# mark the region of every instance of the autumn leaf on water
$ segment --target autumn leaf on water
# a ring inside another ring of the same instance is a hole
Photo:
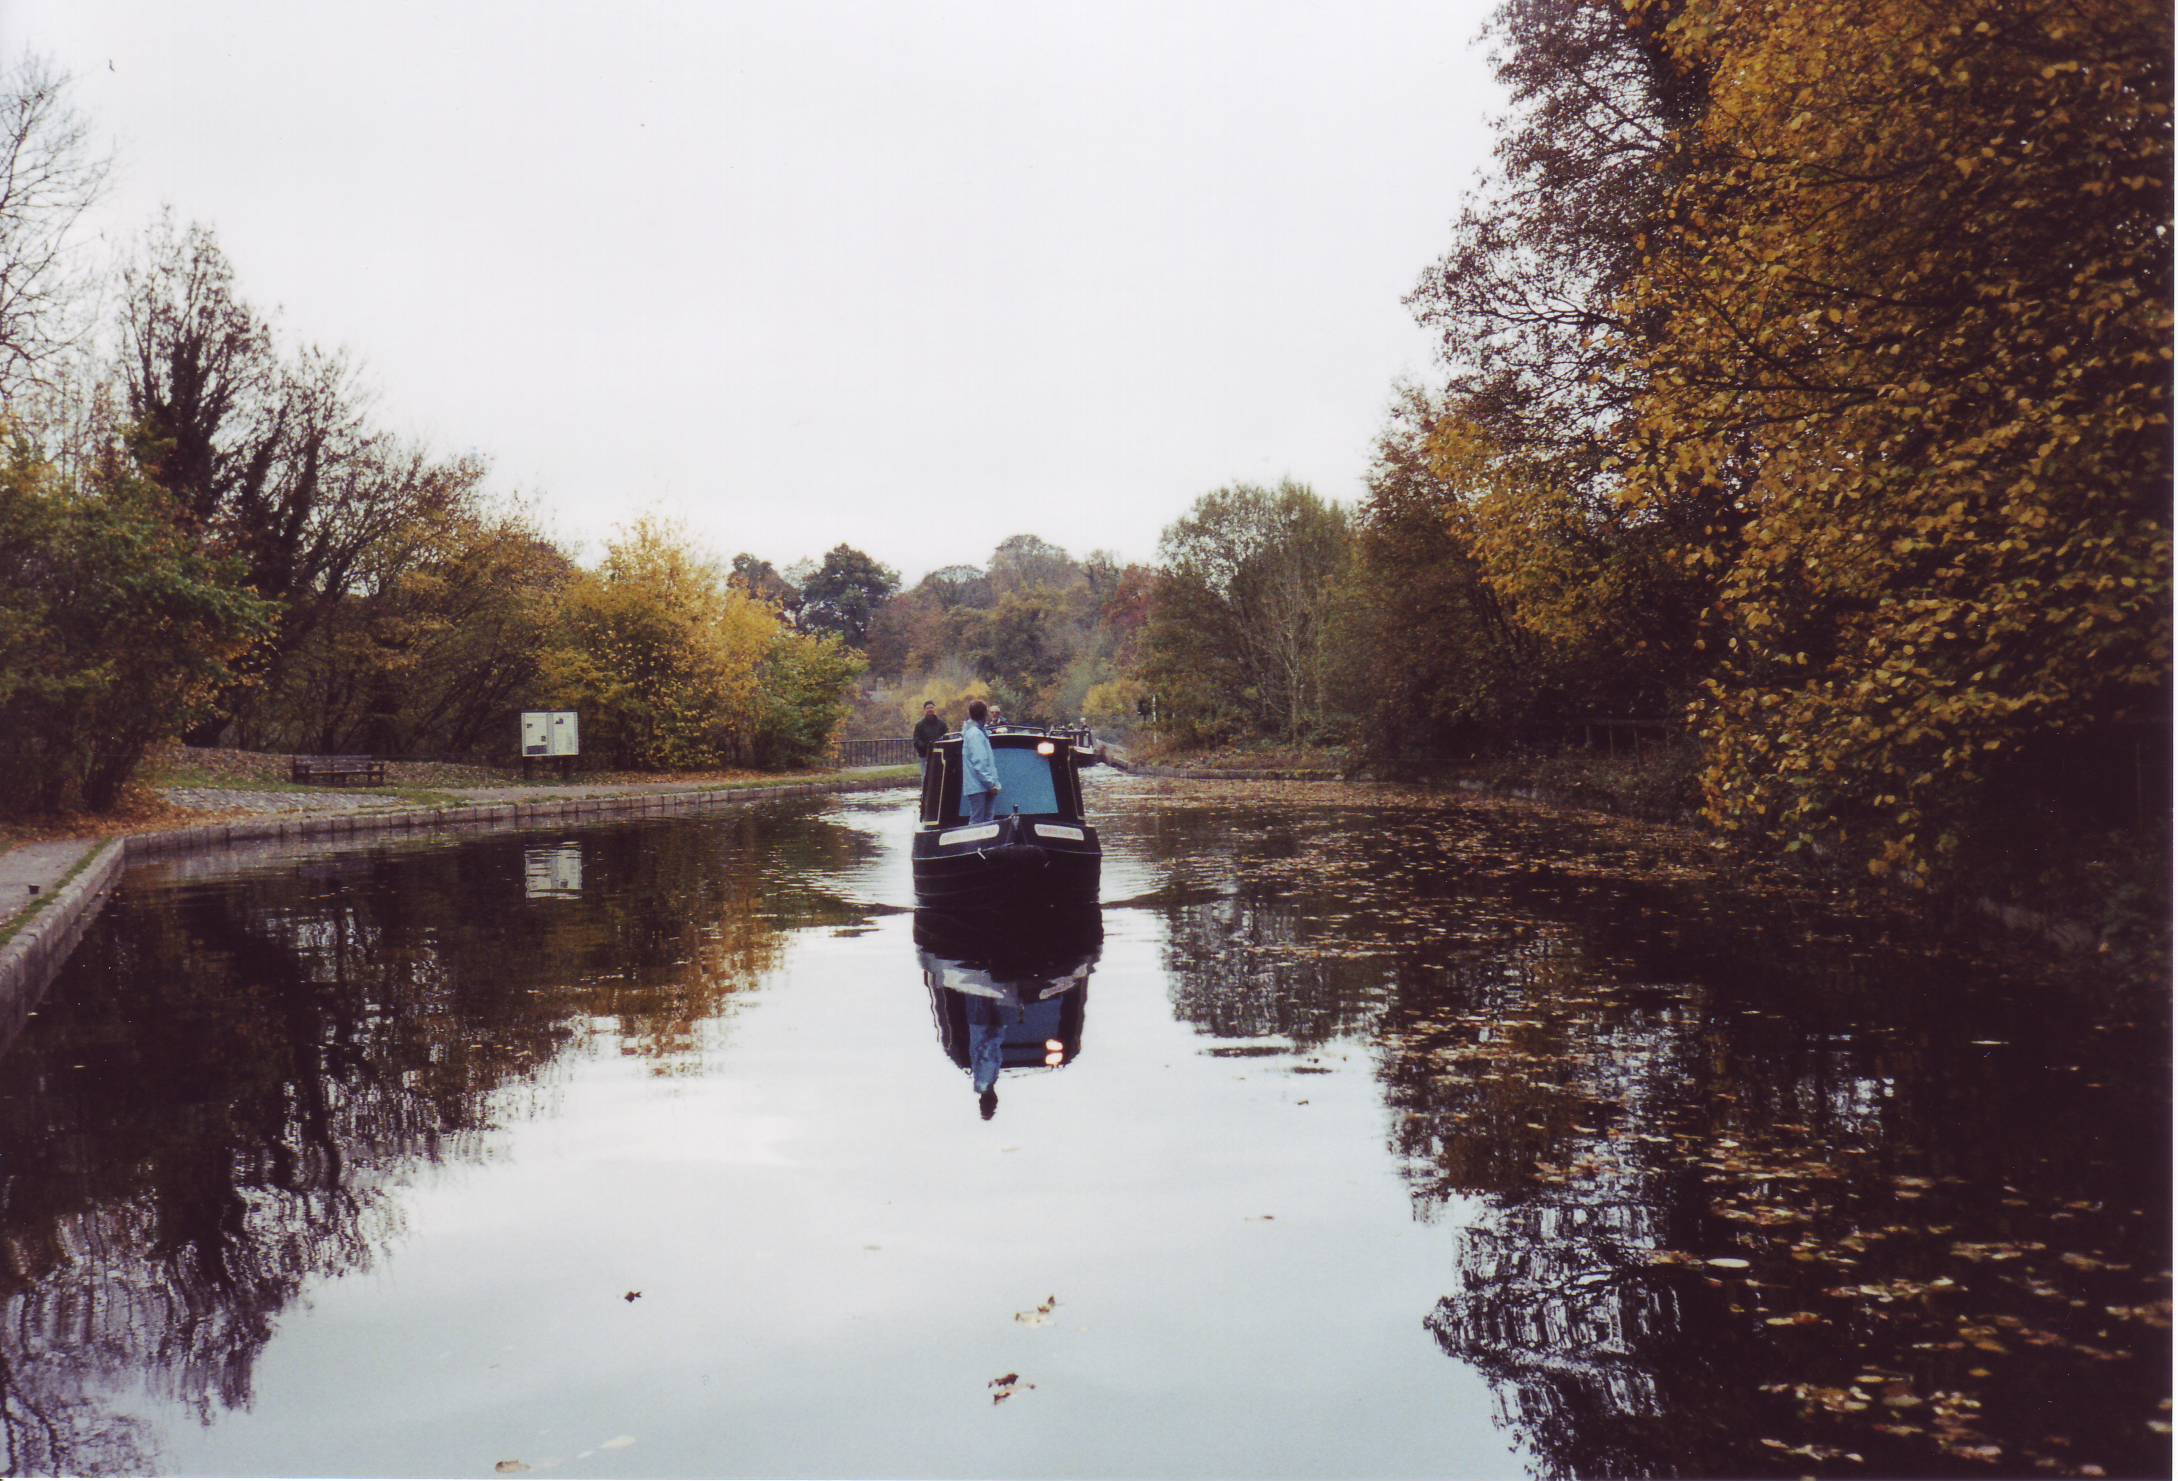
[[[993,1390],[992,1401],[994,1406],[1002,1403],[1014,1395],[1018,1389],[1032,1390],[1037,1386],[1032,1383],[1023,1383],[1018,1372],[1010,1372],[988,1382],[987,1387]]]

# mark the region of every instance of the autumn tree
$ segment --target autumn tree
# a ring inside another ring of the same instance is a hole
[[[1024,533],[1007,537],[998,544],[987,563],[987,578],[995,597],[1032,590],[1060,591],[1073,584],[1081,575],[1081,566],[1065,549],[1036,535]]]
[[[177,519],[169,498],[122,461],[112,462],[87,486],[65,482],[21,437],[15,435],[0,456],[0,764],[0,812],[23,815],[74,807],[110,808],[150,744],[167,738],[230,679],[238,661],[269,627],[275,609],[243,588],[237,562],[205,556]]]
[[[1475,552],[1467,501],[1479,490],[1445,474],[1431,447],[1443,411],[1424,391],[1404,386],[1377,446],[1365,498],[1354,521],[1354,559],[1336,594],[1329,636],[1329,659],[1341,709],[1353,715],[1355,741],[1373,758],[1394,763],[1437,758],[1458,747],[1483,748],[1524,739],[1564,701],[1565,667],[1547,638],[1514,622]]]
[[[828,551],[821,565],[800,583],[803,602],[798,619],[805,631],[839,636],[848,646],[861,650],[868,647],[871,624],[880,608],[899,587],[898,573],[845,542]]]
[[[1045,695],[1067,664],[1075,636],[1069,627],[1061,594],[1044,589],[1008,592],[988,611],[980,612],[964,632],[964,647],[979,676],[992,686],[994,694],[1018,719],[1042,704]]]
[[[926,594],[941,608],[949,611],[958,607],[981,608],[991,606],[997,598],[990,579],[982,569],[971,564],[957,563],[932,570],[917,584],[916,591]]]
[[[260,687],[277,688],[285,663],[344,599],[373,553],[405,527],[432,520],[475,499],[484,469],[470,459],[439,460],[372,427],[364,416],[362,394],[344,356],[309,350],[283,358],[268,323],[238,295],[230,263],[209,229],[160,220],[122,275],[121,366],[133,452],[150,476],[172,494],[184,519],[208,551],[239,560],[253,590],[281,606],[277,634],[252,660]],[[210,740],[226,719],[245,718],[246,691],[235,690],[198,736]]]
[[[609,762],[640,769],[697,769],[719,765],[751,727],[760,702],[758,670],[777,622],[770,608],[729,583],[725,568],[697,551],[677,529],[646,518],[610,544],[596,571],[583,573],[568,589],[561,640],[546,655],[542,688],[557,704],[582,713],[585,749]]]
[[[1707,72],[1672,55],[1669,3],[1631,13],[1619,0],[1506,0],[1491,21],[1497,72],[1512,104],[1500,122],[1493,169],[1465,203],[1448,249],[1408,299],[1418,318],[1441,335],[1445,380],[1426,419],[1426,469],[1414,465],[1413,407],[1398,410],[1386,437],[1405,448],[1404,492],[1384,506],[1391,527],[1415,518],[1415,493],[1434,487],[1453,532],[1449,575],[1470,574],[1522,657],[1467,713],[1492,716],[1477,738],[1493,744],[1563,735],[1571,721],[1589,714],[1675,715],[1696,692],[1707,661],[1695,646],[1714,573],[1676,557],[1678,538],[1728,529],[1737,518],[1728,480],[1689,498],[1635,508],[1623,501],[1622,448],[1644,380],[1631,350],[1655,334],[1656,317],[1635,312],[1625,295],[1665,218],[1674,182],[1686,166],[1676,142],[1707,103]],[[1361,561],[1384,571],[1360,610],[1382,612],[1377,590],[1421,596],[1436,583],[1413,581],[1408,543],[1366,541]],[[1390,732],[1371,730],[1375,745],[1390,744]]]
[[[885,603],[872,623],[868,651],[874,675],[901,679],[916,694],[944,694],[962,702],[971,693],[999,699],[1015,717],[1055,720],[1078,717],[1091,689],[1118,676],[1128,658],[1121,650],[1142,619],[1146,573],[1101,550],[1080,561],[1062,547],[1030,533],[1000,541],[986,569],[963,563],[939,568]]]
[[[2104,0],[2014,6],[1986,0],[1812,0],[1781,7],[1730,0],[1688,0],[1683,8],[1636,4],[1630,25],[1660,27],[1677,72],[1707,80],[1706,106],[1672,147],[1678,163],[1665,214],[1621,303],[1641,332],[1607,340],[1640,388],[1627,457],[1629,505],[1661,516],[1730,499],[1735,519],[1677,533],[1683,562],[1714,574],[1713,674],[1700,712],[1709,814],[1723,826],[1803,843],[1842,838],[1877,872],[1921,877],[1956,847],[1962,822],[1987,800],[1996,765],[2038,736],[2077,734],[2132,716],[2167,714],[2170,655],[2171,18],[2167,8]]]
[[[1324,715],[1324,659],[1331,595],[1344,571],[1350,546],[1345,513],[1304,486],[1287,482],[1274,490],[1238,484],[1200,496],[1188,514],[1164,530],[1159,549],[1162,573],[1152,595],[1140,676],[1156,691],[1182,739],[1210,740],[1244,732],[1301,740]]]
[[[1613,461],[1641,379],[1624,351],[1650,329],[1622,298],[1663,215],[1681,160],[1674,140],[1701,110],[1708,88],[1703,70],[1673,57],[1667,33],[1675,5],[1659,3],[1631,13],[1621,0],[1505,0],[1490,21],[1496,72],[1510,105],[1498,125],[1493,167],[1462,207],[1449,246],[1407,299],[1419,321],[1441,337],[1445,403],[1506,456],[1551,466],[1579,515],[1594,520],[1610,509],[1619,482]]]
[[[406,526],[373,549],[344,597],[293,654],[278,690],[266,697],[261,724],[276,742],[301,750],[399,755],[504,757],[511,743],[510,718],[538,681],[542,657],[557,631],[566,589],[576,576],[576,565],[518,512],[460,509]]]
[[[610,544],[597,570],[580,574],[566,589],[561,637],[543,656],[540,693],[583,714],[585,749],[615,764],[650,770],[809,763],[817,760],[846,713],[848,693],[864,665],[837,634],[799,634],[782,624],[776,609],[731,582],[726,566],[698,550],[676,527],[645,519]]]
[[[743,551],[732,558],[729,581],[755,598],[772,603],[791,621],[798,615],[803,603],[801,589],[777,570],[773,563]]]
[[[866,660],[835,635],[807,635],[780,624],[770,634],[758,666],[757,685],[759,701],[745,738],[737,734],[730,756],[733,761],[768,769],[786,769],[826,763],[849,715],[854,687],[866,667]]]

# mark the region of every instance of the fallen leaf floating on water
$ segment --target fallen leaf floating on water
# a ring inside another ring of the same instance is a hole
[[[624,1295],[623,1299],[625,1302],[632,1303],[640,1298],[643,1293],[639,1290],[630,1290]]]
[[[1051,1320],[1056,1304],[1056,1296],[1048,1296],[1045,1301],[1032,1310],[1015,1312],[1013,1320],[1018,1324],[1030,1327],[1044,1326]]]
[[[505,1474],[524,1472],[529,1471],[531,1467],[519,1459],[505,1459],[497,1462],[495,1466],[495,1472]]]
[[[1746,1259],[1735,1257],[1712,1257],[1705,1262],[1709,1267],[1725,1270],[1745,1270],[1750,1268],[1750,1262]]]
[[[2062,1262],[2076,1269],[2087,1271],[2102,1269],[2122,1271],[2131,1268],[2127,1263],[2102,1260],[2085,1254],[2074,1252],[2067,1252],[2058,1256]]]
[[[637,1443],[636,1436],[621,1434],[601,1442],[599,1448],[605,1450],[615,1450],[629,1448]]]
[[[1022,1383],[1018,1372],[1010,1372],[995,1379],[991,1380],[987,1387],[993,1390],[992,1401],[994,1406],[1002,1403],[1014,1395],[1017,1389],[1033,1390],[1037,1386],[1032,1383]]]
[[[1763,1446],[1781,1451],[1787,1454],[1817,1461],[1843,1459],[1856,1464],[1863,1464],[1863,1456],[1834,1446],[1811,1444],[1795,1447],[1789,1446],[1783,1441],[1765,1437],[1761,1442]]]

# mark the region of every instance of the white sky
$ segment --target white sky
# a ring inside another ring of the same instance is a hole
[[[1460,193],[1486,158],[1485,115],[1500,105],[1478,41],[1487,0],[1349,4],[1160,3],[348,4],[0,0],[0,47],[38,50],[76,75],[78,103],[119,151],[120,177],[95,226],[110,241],[138,231],[162,202],[217,228],[252,302],[280,310],[288,332],[359,354],[389,425],[492,460],[498,486],[533,493],[558,534],[590,545],[646,509],[678,517],[723,555],[748,548],[783,565],[846,539],[915,577],[1028,529],[1082,554],[1099,545],[1139,559],[1194,496],[1227,481],[1297,478],[1336,498],[1356,497],[1395,376],[1428,374],[1433,346],[1399,301],[1443,245]]]

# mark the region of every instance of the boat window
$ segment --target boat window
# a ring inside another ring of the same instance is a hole
[[[1001,787],[997,802],[997,812],[1008,815],[1017,809],[1024,814],[1052,814],[1060,811],[1053,782],[1052,766],[1049,760],[1024,747],[995,747],[994,755]]]
[[[926,761],[921,806],[922,820],[928,824],[937,825],[943,820],[947,773],[945,753],[934,748]]]

